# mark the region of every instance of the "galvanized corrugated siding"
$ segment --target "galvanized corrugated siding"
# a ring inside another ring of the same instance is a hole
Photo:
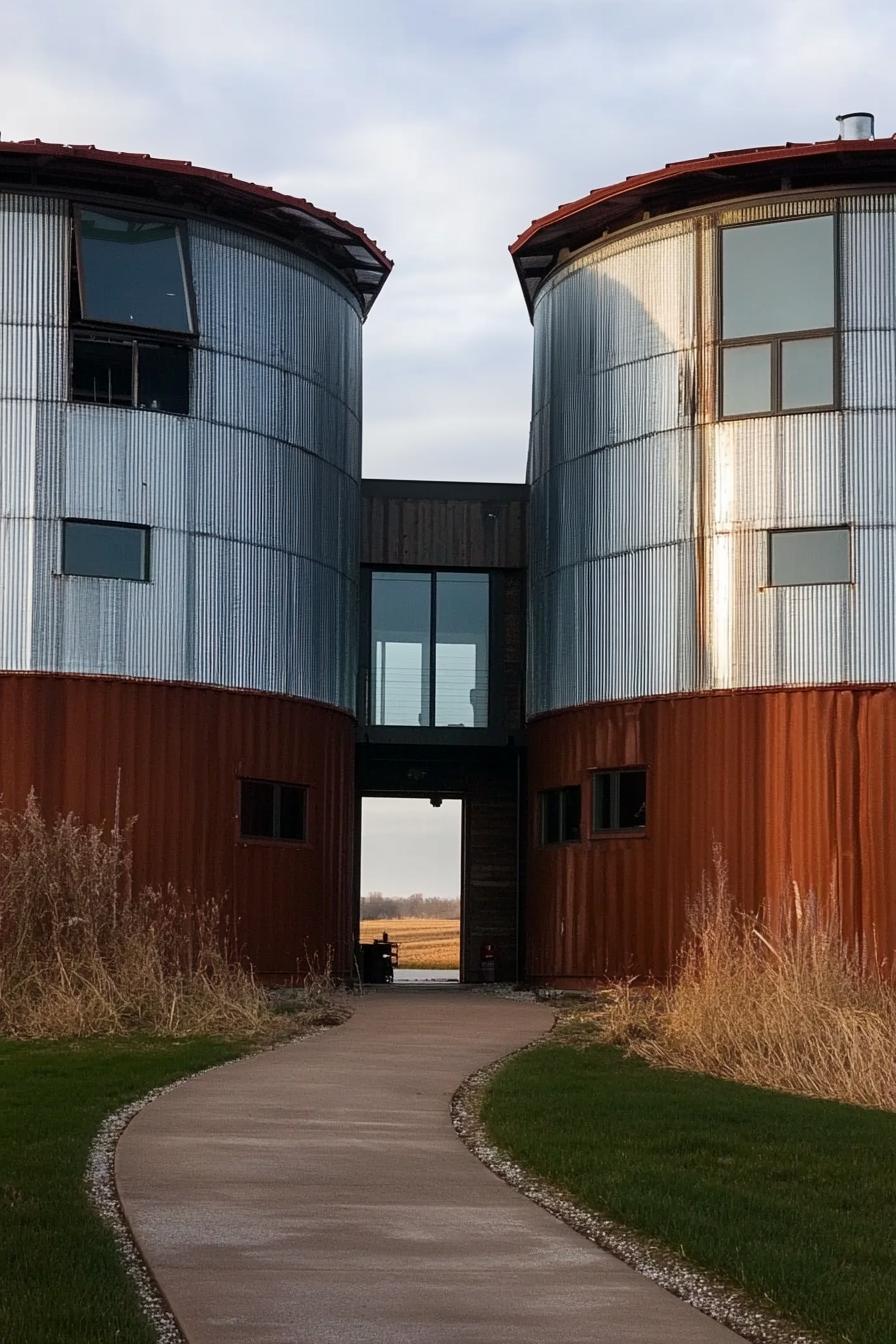
[[[530,466],[531,477],[529,715],[595,700],[729,688],[896,680],[887,631],[896,625],[896,595],[887,573],[896,522],[896,491],[892,447],[896,425],[896,195],[849,195],[839,202],[829,197],[726,207],[684,220],[647,226],[576,256],[542,288],[535,311],[535,371]],[[840,211],[843,411],[716,421],[716,262],[719,225]],[[854,584],[790,589],[768,588],[767,533],[770,528],[848,525],[853,529]]]
[[[5,520],[3,602],[0,612],[0,666],[202,682],[299,696],[353,708],[356,656],[360,446],[360,315],[357,302],[320,268],[269,242],[215,225],[190,224],[190,250],[200,329],[193,376],[193,413],[189,418],[67,403],[68,216],[64,203],[0,196],[0,434],[0,519]],[[145,585],[59,576],[60,519],[68,515],[152,526],[152,582]]]
[[[559,984],[635,974],[664,976],[672,969],[684,933],[687,906],[712,868],[714,844],[722,844],[734,898],[750,910],[766,900],[773,916],[795,881],[824,900],[833,889],[840,903],[845,934],[862,938],[869,954],[892,962],[896,951],[896,905],[892,898],[892,875],[896,862],[896,832],[890,815],[896,788],[896,756],[889,747],[896,729],[896,689],[813,689],[710,695],[590,706],[549,716],[529,726],[528,772],[533,798],[542,789],[579,783],[582,790],[583,841],[569,845],[539,845],[537,808],[531,808],[526,920],[528,973]],[[645,834],[590,839],[591,770],[628,765],[648,769],[648,824]]]
[[[284,697],[95,677],[0,674],[0,731],[4,804],[19,808],[34,787],[48,816],[73,811],[86,821],[109,824],[117,814],[135,818],[133,876],[135,887],[173,885],[186,901],[191,893],[220,899],[231,915],[238,943],[259,974],[302,977],[309,956],[333,954],[335,973],[350,976],[353,956],[352,905],[354,798],[354,725],[346,713]],[[239,777],[299,782],[308,788],[307,844],[240,840]]]

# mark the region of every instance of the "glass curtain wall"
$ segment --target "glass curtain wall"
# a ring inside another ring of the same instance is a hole
[[[488,724],[489,666],[489,575],[482,572],[374,572],[371,587],[371,673],[370,718],[373,725],[454,728],[486,728]]]

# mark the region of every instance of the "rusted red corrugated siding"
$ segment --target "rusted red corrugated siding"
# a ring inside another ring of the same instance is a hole
[[[745,907],[756,908],[762,899],[779,900],[794,879],[804,891],[838,892],[847,935],[859,934],[892,962],[896,948],[896,828],[892,819],[896,792],[896,687],[741,692],[589,706],[546,716],[529,724],[530,876],[527,903],[527,958],[531,976],[564,983],[631,974],[664,976],[671,968],[683,934],[686,905],[711,865],[714,840],[722,844],[734,893]],[[590,839],[590,769],[642,764],[648,768],[648,826],[644,835]],[[582,788],[583,842],[549,847],[538,845],[538,791],[577,782]]]
[[[351,965],[351,904],[354,778],[354,724],[348,715],[318,704],[284,697],[190,686],[86,677],[8,674],[0,676],[0,786],[5,804],[18,807],[34,786],[47,813],[72,810],[88,821],[112,820],[120,780],[121,816],[138,818],[134,833],[134,874],[138,885],[171,883],[180,890],[228,897],[242,948],[260,974],[282,976],[305,970],[305,949],[322,954],[333,947],[338,971],[347,972]],[[308,843],[241,841],[238,834],[238,780],[241,775],[304,784],[309,790]]]

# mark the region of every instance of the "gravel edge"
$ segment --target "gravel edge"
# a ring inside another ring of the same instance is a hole
[[[456,1091],[451,1102],[451,1120],[457,1134],[471,1152],[496,1175],[559,1220],[652,1281],[753,1344],[828,1344],[823,1337],[793,1325],[755,1302],[726,1281],[698,1268],[660,1243],[640,1235],[612,1219],[575,1203],[566,1193],[522,1168],[489,1141],[480,1119],[481,1102],[487,1086],[506,1061],[545,1042],[541,1038],[467,1077]]]
[[[84,1179],[89,1198],[100,1219],[110,1230],[126,1274],[135,1290],[142,1310],[156,1337],[157,1344],[189,1344],[168,1303],[140,1251],[120,1201],[115,1178],[115,1159],[117,1146],[127,1126],[147,1105],[183,1084],[206,1073],[225,1068],[257,1053],[301,1043],[332,1028],[328,1025],[308,1028],[299,1035],[272,1045],[265,1044],[236,1057],[183,1076],[170,1083],[151,1090],[139,1098],[125,1104],[107,1116],[98,1130],[90,1147]]]

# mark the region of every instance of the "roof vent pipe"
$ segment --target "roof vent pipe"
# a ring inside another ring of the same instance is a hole
[[[863,111],[846,114],[839,115],[835,118],[840,125],[840,140],[869,140],[874,138],[874,115]]]

